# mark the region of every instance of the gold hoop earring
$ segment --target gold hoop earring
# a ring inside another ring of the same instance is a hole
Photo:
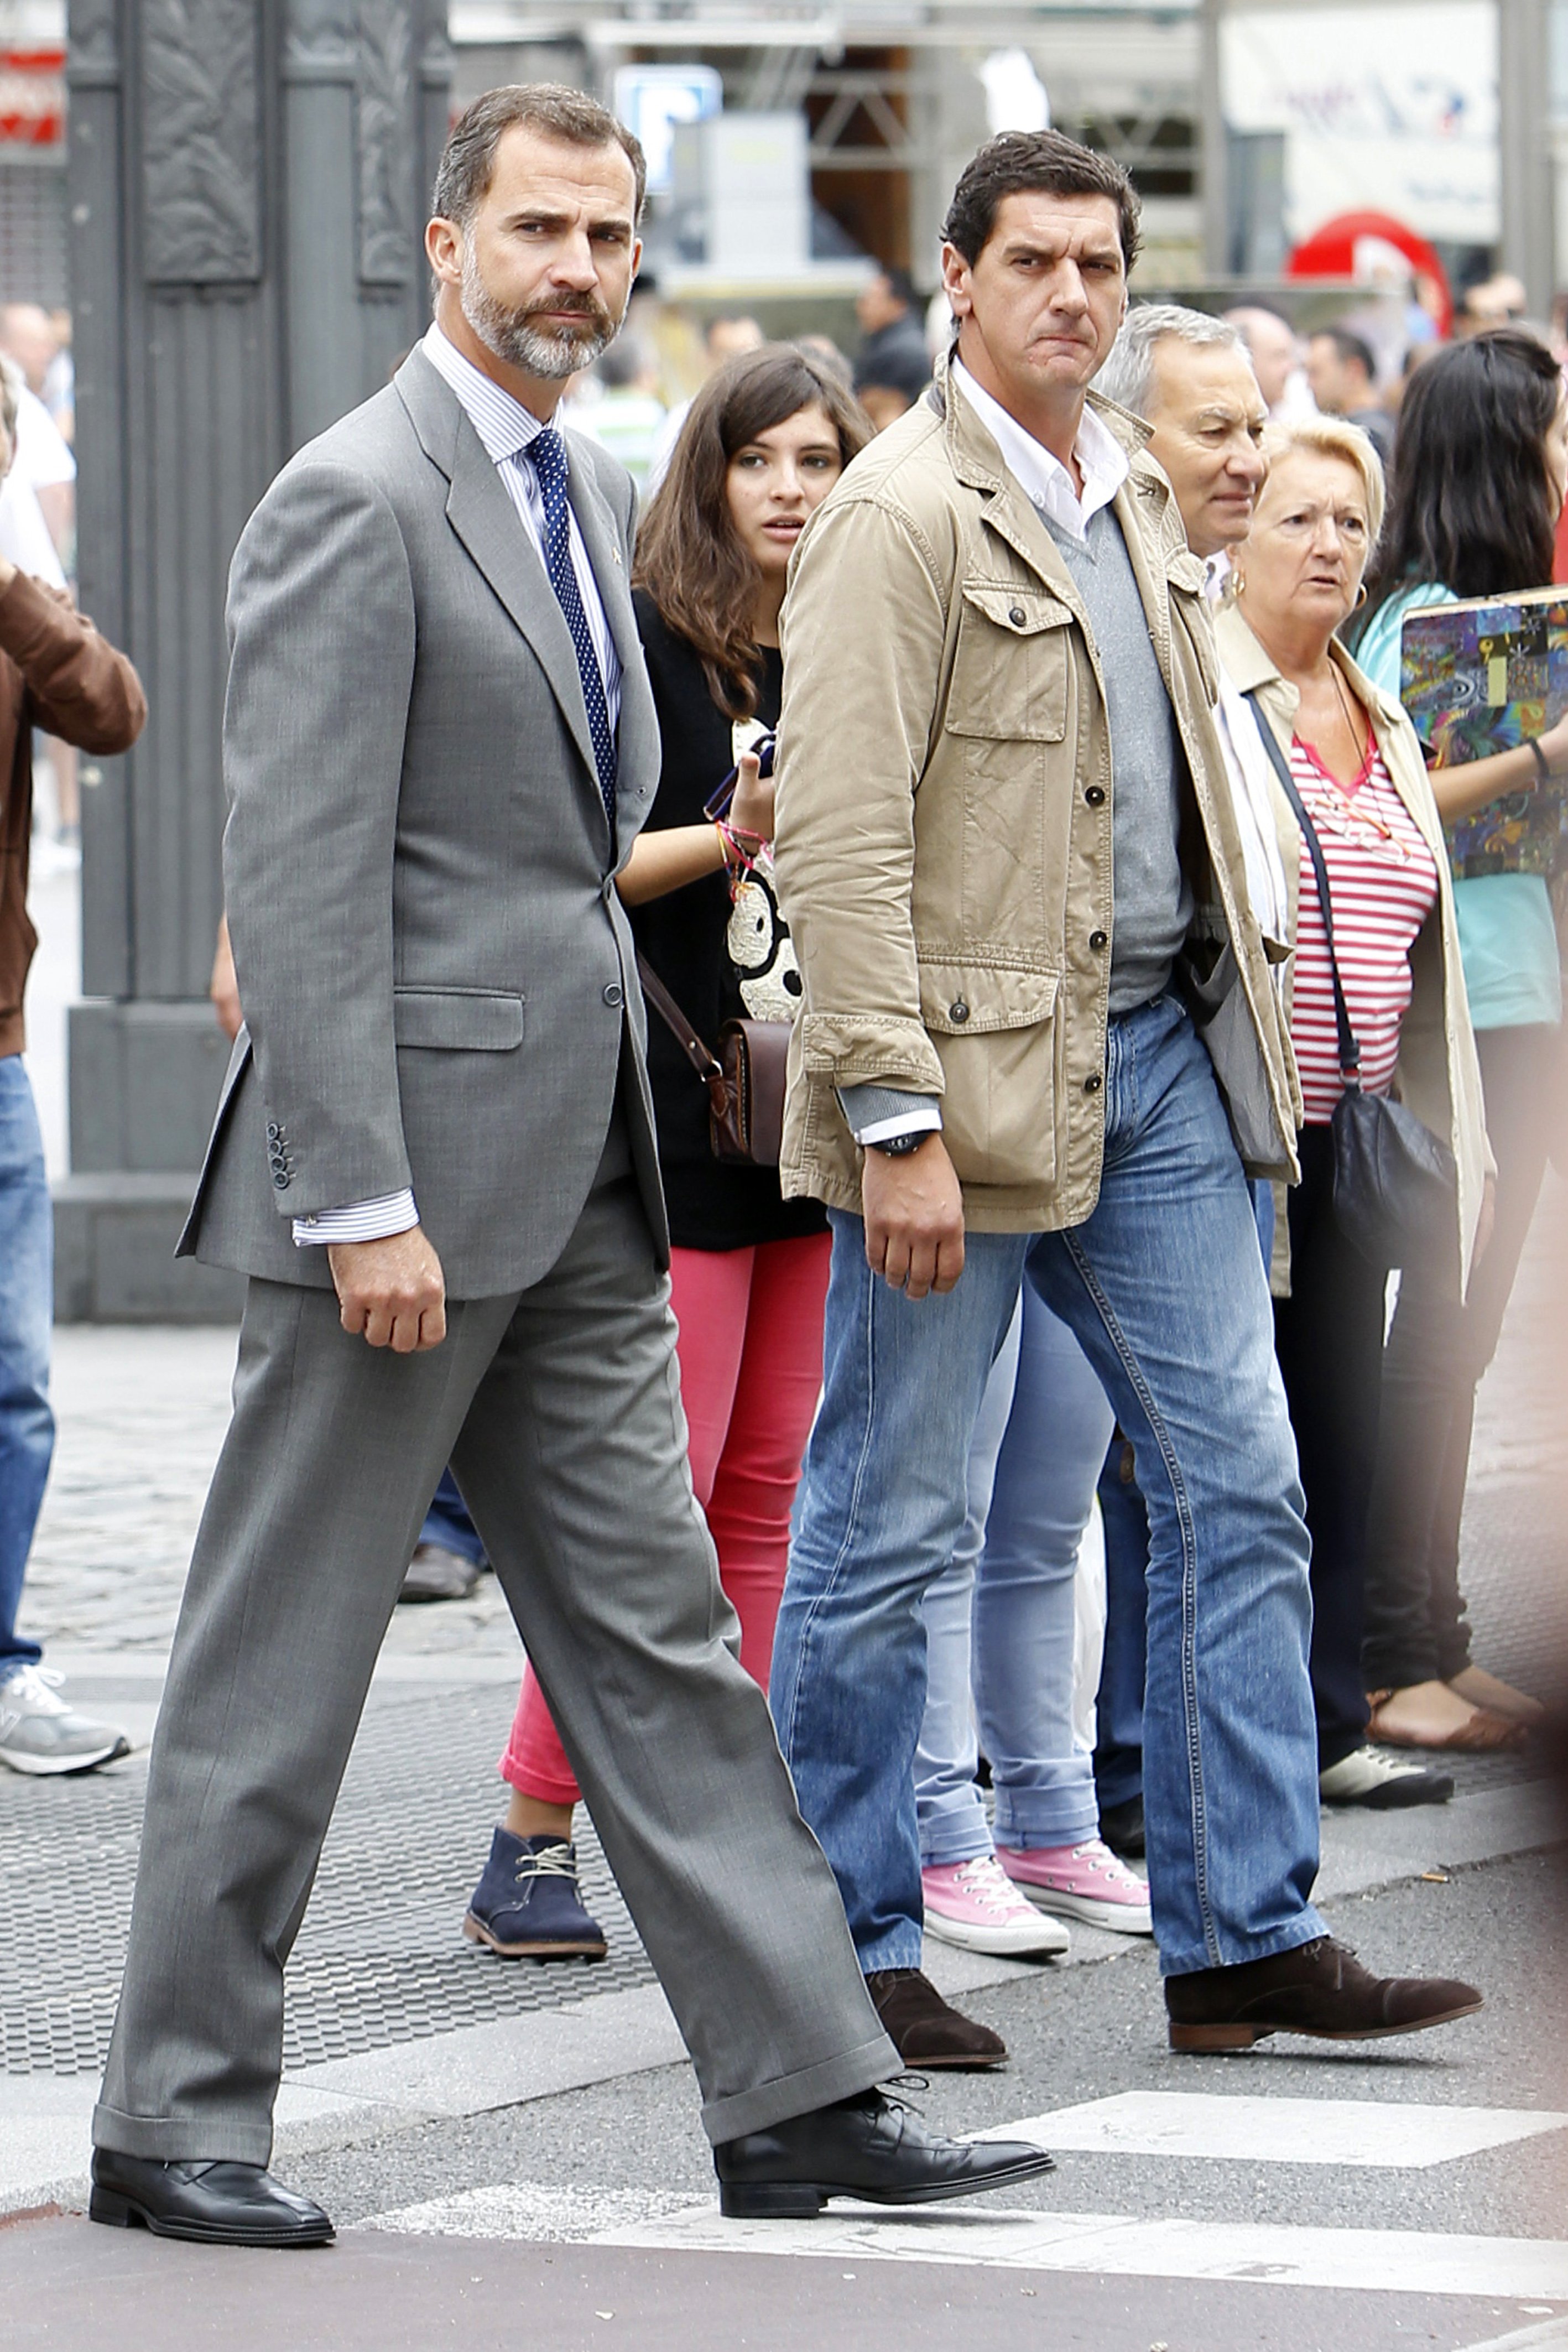
[[[1367,602],[1368,591],[1364,581],[1359,586],[1353,610],[1358,610]]]
[[[1245,576],[1233,567],[1230,574],[1234,594],[1239,598],[1244,594],[1246,586]]]

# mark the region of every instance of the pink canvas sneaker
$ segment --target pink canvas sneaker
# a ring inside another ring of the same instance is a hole
[[[951,1864],[924,1867],[922,1876],[925,1932],[944,1941],[981,1953],[1016,1957],[1036,1957],[1066,1952],[1071,1939],[1066,1930],[1017,1894],[991,1854]]]
[[[997,1860],[1009,1881],[1024,1888],[1030,1902],[1042,1911],[1075,1918],[1116,1932],[1145,1936],[1153,1933],[1147,1883],[1129,1869],[1099,1838],[1072,1846],[1021,1850],[998,1847]]]

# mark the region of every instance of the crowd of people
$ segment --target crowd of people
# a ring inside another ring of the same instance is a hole
[[[427,233],[436,316],[392,384],[292,460],[246,527],[231,583],[224,978],[235,1049],[183,1249],[250,1276],[233,1422],[198,1538],[155,1747],[126,1979],[95,2131],[94,2218],[235,2242],[319,2243],[331,2222],[267,2172],[287,1962],[386,1619],[396,1601],[461,1592],[492,1561],[528,1657],[501,1768],[510,1793],[463,1924],[504,1957],[599,1958],[571,1836],[584,1800],[695,2059],[727,2211],[807,2213],[841,2192],[900,2202],[1022,2179],[1050,2160],[1029,2144],[942,2141],[879,2091],[899,2066],[994,2068],[1007,2046],[923,1974],[923,1933],[982,1951],[1049,1957],[1080,1921],[1156,1943],[1172,2048],[1209,2053],[1284,2032],[1343,2039],[1447,2024],[1481,2006],[1467,1983],[1373,1975],[1313,1908],[1321,1806],[1441,1802],[1454,1784],[1422,1751],[1518,1745],[1540,1707],[1471,1660],[1458,1556],[1471,1416],[1541,1186],[1560,1080],[1557,938],[1542,879],[1453,879],[1444,823],[1568,772],[1568,717],[1518,750],[1432,776],[1399,696],[1400,619],[1411,608],[1549,583],[1568,466],[1562,371],[1529,331],[1492,327],[1424,356],[1393,420],[1358,335],[1128,301],[1140,208],[1121,167],[1053,131],[994,138],[962,173],[944,229],[940,347],[911,283],[890,267],[862,299],[861,361],[727,321],[689,404],[653,418],[638,352],[612,352],[636,275],[641,151],[591,100],[538,86],[491,92],[453,131]],[[1429,1143],[1438,1209],[1397,1258],[1357,1238],[1344,1192],[1343,1110],[1396,1102]]]

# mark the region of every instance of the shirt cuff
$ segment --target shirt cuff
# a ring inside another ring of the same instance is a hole
[[[937,1097],[870,1084],[838,1089],[840,1106],[857,1142],[864,1146],[913,1133],[940,1130],[943,1121]]]
[[[413,1191],[408,1190],[293,1219],[293,1240],[298,1247],[371,1241],[392,1236],[418,1225],[419,1216]]]

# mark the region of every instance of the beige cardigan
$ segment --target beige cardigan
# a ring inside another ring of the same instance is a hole
[[[1348,688],[1364,704],[1395,788],[1434,854],[1439,879],[1438,900],[1410,950],[1414,992],[1401,1030],[1394,1090],[1432,1131],[1449,1142],[1458,1170],[1458,1218],[1453,1238],[1452,1273],[1458,1291],[1469,1287],[1485,1181],[1496,1169],[1485,1132],[1481,1081],[1464,982],[1447,845],[1418,740],[1400,703],[1374,686],[1335,639],[1329,649]],[[1222,667],[1239,693],[1257,691],[1261,710],[1288,754],[1299,698],[1233,604],[1217,615],[1217,636]],[[1270,784],[1289,897],[1291,944],[1295,940],[1301,835],[1293,814],[1278,783]],[[1281,1191],[1270,1281],[1276,1296],[1289,1293],[1289,1236]],[[1294,962],[1284,971],[1285,1010],[1290,1014]]]

